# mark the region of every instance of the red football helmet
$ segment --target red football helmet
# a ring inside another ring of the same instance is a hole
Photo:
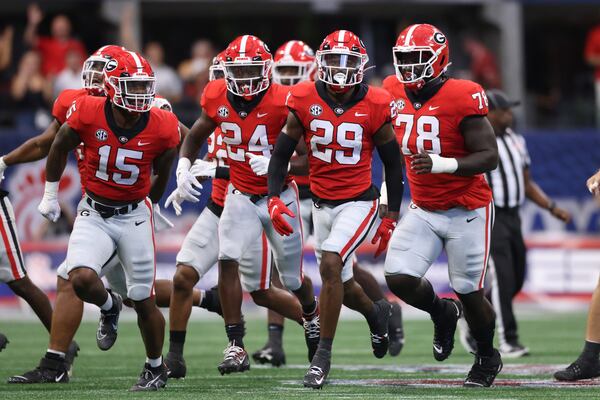
[[[225,55],[225,51],[223,51],[213,58],[212,63],[209,68],[209,81],[211,81],[224,78],[224,70],[223,63]]]
[[[314,79],[314,75],[316,70],[315,57],[313,50],[306,44],[302,41],[296,40],[291,40],[279,47],[275,53],[273,71],[273,82],[288,86],[294,85],[302,81],[310,80]]]
[[[364,68],[369,59],[364,45],[360,38],[350,31],[344,30],[339,30],[330,34],[325,38],[316,54],[316,58],[318,69],[318,76],[320,80],[330,85],[334,91],[346,91],[352,86],[362,82],[364,73]]]
[[[125,51],[117,55],[108,61],[104,69],[104,82],[107,95],[113,104],[132,112],[146,112],[151,109],[155,96],[156,81],[153,70],[147,60],[137,53],[129,51]]]
[[[104,78],[103,71],[106,64],[109,60],[115,57],[115,55],[126,51],[124,47],[113,45],[105,45],[98,49],[98,50],[85,60],[82,71],[81,76],[83,84],[83,88],[87,89],[90,94],[96,96],[100,96],[105,94],[104,87]]]
[[[427,24],[413,24],[402,31],[399,36],[393,49],[394,67],[395,65],[396,75],[401,82],[411,89],[418,90],[422,88],[426,81],[437,77],[446,71],[450,64],[449,59],[449,50],[447,38],[441,31],[434,26]]]
[[[232,93],[239,96],[253,96],[267,89],[270,85],[272,62],[273,58],[266,44],[254,35],[244,35],[238,37],[230,43],[225,51],[223,64],[225,77],[227,84],[227,89]]]

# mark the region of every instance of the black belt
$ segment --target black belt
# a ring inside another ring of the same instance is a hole
[[[220,218],[222,214],[223,211],[223,207],[217,204],[211,199],[210,199],[206,206],[210,211],[218,217]]]
[[[501,207],[495,206],[495,209],[496,213],[501,213],[514,215],[518,215],[519,213],[519,206],[513,207]]]
[[[344,204],[348,202],[361,201],[369,201],[377,199],[380,195],[379,190],[373,185],[364,192],[353,198],[343,199],[326,199],[320,198],[313,194],[313,203],[317,209],[322,205],[326,205],[334,207]]]
[[[102,218],[108,218],[119,215],[124,215],[129,213],[133,211],[138,208],[138,203],[133,203],[118,207],[106,205],[98,202],[94,200],[87,196],[86,202],[95,210],[99,213]]]
[[[252,194],[243,192],[235,188],[234,188],[232,192],[234,194],[241,194],[248,197],[252,203],[256,204],[258,202],[264,198],[265,198],[269,195],[267,194]],[[286,185],[282,188],[282,192],[288,189],[288,185]]]
[[[3,198],[8,196],[9,194],[9,192],[5,190],[1,189],[0,190],[0,198]]]

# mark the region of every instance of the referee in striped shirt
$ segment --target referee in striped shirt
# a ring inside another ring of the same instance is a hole
[[[510,100],[502,91],[493,89],[486,92],[489,104],[488,118],[496,134],[499,157],[499,163],[496,169],[486,174],[487,181],[492,189],[496,212],[491,241],[491,255],[489,263],[489,275],[491,291],[487,294],[495,309],[497,318],[497,329],[502,357],[509,358],[517,358],[528,354],[529,350],[519,342],[516,319],[513,310],[512,301],[522,288],[526,272],[526,249],[522,234],[519,210],[526,198],[548,211],[555,217],[567,223],[571,217],[569,213],[556,205],[532,179],[529,169],[531,163],[524,138],[512,130],[513,116],[511,108],[520,103]],[[472,350],[472,341],[462,335],[461,340],[468,350]]]

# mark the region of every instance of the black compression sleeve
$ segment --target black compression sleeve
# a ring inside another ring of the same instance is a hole
[[[281,133],[278,138],[269,163],[268,172],[268,191],[269,197],[275,196],[279,196],[281,192],[285,178],[287,174],[289,161],[295,150],[298,142],[290,137],[286,133]]]
[[[218,179],[224,179],[229,180],[230,178],[230,172],[229,167],[226,167],[220,166],[216,168],[215,174],[215,178]]]
[[[404,185],[402,171],[401,156],[398,144],[396,140],[392,140],[377,147],[379,155],[384,165],[385,171],[385,178],[388,194],[388,210],[391,212],[397,212],[399,211],[402,198]]]

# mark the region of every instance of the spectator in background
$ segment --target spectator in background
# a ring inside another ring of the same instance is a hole
[[[38,52],[31,50],[24,54],[20,61],[17,73],[12,81],[11,90],[11,96],[18,109],[21,110],[20,115],[17,120],[19,126],[25,128],[44,128],[50,123],[50,119],[48,111],[48,105],[51,100],[51,84],[43,75],[41,71],[41,59]]]
[[[37,4],[33,3],[28,8],[28,21],[24,36],[25,43],[36,49],[40,52],[42,60],[42,72],[44,76],[55,75],[64,69],[66,64],[66,56],[69,51],[74,51],[79,53],[84,60],[86,56],[86,51],[82,42],[71,37],[71,24],[69,19],[64,15],[58,15],[54,17],[51,23],[51,37],[39,36],[37,32],[39,24],[43,20],[44,16],[41,10]]]
[[[600,131],[600,23],[589,31],[585,46],[585,60],[595,71],[595,85],[596,107],[595,106],[596,114],[596,126]]]
[[[178,70],[180,78],[184,81],[184,91],[186,97],[194,100],[198,100],[200,95],[209,79],[208,78],[209,66],[211,65],[213,57],[216,55],[214,48],[211,42],[202,38],[193,43],[191,50],[191,58],[182,62],[179,66]]]
[[[1,34],[0,32],[0,71],[5,70],[10,64],[12,60],[12,55],[13,35],[14,31],[12,26],[6,26]]]
[[[174,69],[164,63],[164,51],[162,45],[157,42],[148,42],[145,47],[144,56],[151,65],[156,77],[156,93],[172,102],[177,102],[181,99],[182,93],[182,83]]]
[[[486,89],[499,88],[501,87],[501,77],[494,53],[486,47],[484,43],[477,39],[471,36],[465,36],[462,40],[463,49],[470,59],[470,71],[471,75],[468,79],[472,80],[478,83]]]
[[[78,89],[82,87],[81,72],[84,60],[79,52],[70,50],[66,56],[66,67],[57,76],[54,82],[53,89],[53,97],[56,98],[60,92],[66,89]]]

